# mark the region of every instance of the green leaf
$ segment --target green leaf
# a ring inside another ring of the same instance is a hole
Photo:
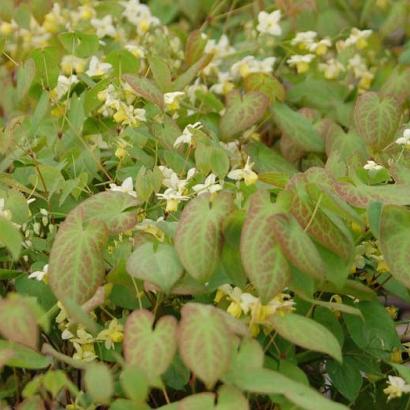
[[[184,271],[184,269],[179,260],[174,247],[165,243],[154,244],[153,242],[145,242],[138,246],[133,252],[127,262],[127,270],[130,275],[142,280],[148,281],[156,285],[168,294],[172,288],[182,275]]]
[[[143,403],[145,401],[149,391],[148,381],[143,371],[136,366],[128,366],[121,372],[120,379],[121,386],[127,396],[128,397],[135,402]]]
[[[381,97],[375,92],[367,92],[359,97],[356,102],[354,112],[354,124],[359,134],[371,148],[378,150],[382,149],[392,142],[400,122],[401,112],[399,102],[393,97],[389,96]]]
[[[264,191],[259,191],[253,194],[242,231],[241,237],[240,250],[242,262],[247,275],[257,291],[262,300],[262,303],[266,303],[274,296],[285,288],[290,279],[290,273],[288,263],[273,233],[274,220],[273,217],[278,210],[271,204],[268,192]]]
[[[290,313],[283,316],[277,315],[273,316],[269,320],[273,327],[282,337],[303,348],[328,354],[340,362],[342,361],[342,354],[340,345],[335,336],[326,328],[322,325],[311,319],[297,314]]]
[[[403,207],[390,205],[384,207],[381,215],[380,238],[381,249],[385,260],[393,277],[403,284],[410,289],[410,273],[409,269],[410,263],[410,234],[410,211]]]
[[[74,210],[61,225],[54,242],[50,253],[48,279],[49,277],[49,285],[59,300],[63,300],[66,298],[71,299],[78,304],[84,303],[94,295],[97,289],[102,283],[104,279],[105,268],[102,256],[102,249],[107,239],[107,229],[104,224],[100,223],[86,222],[82,219],[82,213]]]
[[[222,263],[226,272],[232,281],[232,283],[241,288],[245,288],[247,281],[246,274],[244,270],[239,251],[240,245],[241,232],[245,217],[245,213],[241,210],[239,210],[234,212],[225,219],[224,224],[224,232],[223,230],[224,241],[222,253]]]
[[[200,70],[206,66],[209,62],[212,56],[208,55],[204,55],[197,61],[192,65],[183,73],[177,77],[173,83],[172,87],[174,91],[182,90],[192,82],[195,78]]]
[[[22,236],[20,232],[12,222],[0,216],[0,245],[7,247],[11,254],[14,260],[18,260],[21,250]]]
[[[36,67],[33,59],[30,58],[23,63],[19,68],[17,72],[17,99],[20,101],[25,97],[29,90],[35,77],[36,71]]]
[[[349,332],[355,344],[363,350],[370,354],[383,359],[389,359],[392,351],[396,349],[400,348],[400,340],[397,334],[393,321],[383,306],[378,302],[363,301],[354,305],[361,310],[364,320],[356,316],[343,314],[344,321]]]
[[[222,224],[224,219],[231,211],[233,207],[233,202],[232,195],[227,192],[222,192],[213,197],[209,194],[203,194],[194,199],[192,199],[184,209],[178,224],[175,239],[175,248],[182,264],[189,274],[194,278],[202,282],[206,282],[213,274],[217,266],[222,245]]]
[[[323,279],[325,276],[325,266],[313,242],[296,220],[291,214],[280,213],[274,215],[271,220],[275,238],[279,243],[282,250],[288,260],[295,266],[302,271],[317,279]]]
[[[189,67],[190,66],[200,59],[205,49],[208,40],[203,38],[203,34],[201,30],[196,30],[191,32],[188,36],[185,47],[185,61]]]
[[[298,175],[289,183],[287,188],[295,193],[292,200],[291,211],[302,227],[315,240],[335,254],[346,260],[350,260],[353,249],[353,242],[351,237],[346,235],[339,228],[320,208],[320,196],[314,204],[303,190],[303,185],[299,182],[303,175]]]
[[[167,369],[171,363],[176,351],[177,345],[176,341],[177,323],[176,319],[171,316],[163,316],[154,324],[155,317],[150,311],[144,309],[135,311],[128,316],[125,326],[124,339],[123,343],[125,360],[130,365],[134,365],[144,371],[151,384],[157,386],[159,385],[159,378]]]
[[[358,208],[367,208],[372,201],[382,202],[382,204],[397,205],[410,205],[410,184],[389,184],[377,186],[370,186],[362,184],[363,185],[355,186],[349,183],[338,182],[334,184],[336,191],[341,198],[351,205]]]
[[[31,305],[26,302],[25,298],[17,294],[9,293],[6,299],[0,299],[0,334],[10,341],[22,344],[34,350],[37,349],[39,334],[39,330],[36,321],[36,317],[33,313]]]
[[[373,201],[375,202],[370,202],[370,203],[367,210],[367,216],[369,227],[375,238],[379,238],[380,234],[381,215],[383,207],[382,203],[381,202]]]
[[[210,166],[213,173],[217,175],[220,179],[224,179],[227,174],[228,174],[230,166],[230,162],[228,156],[226,152],[222,147],[218,146],[213,146],[210,151]]]
[[[284,133],[290,139],[301,149],[308,152],[324,152],[324,141],[315,129],[310,121],[299,113],[292,110],[286,104],[275,102],[272,107],[274,119],[283,134]]]
[[[168,65],[165,60],[157,55],[151,55],[148,59],[151,70],[156,84],[162,92],[168,92],[172,90],[172,78],[170,70]]]
[[[293,403],[302,409],[311,410],[347,410],[347,407],[342,404],[331,401],[327,399],[321,394],[310,387],[295,381],[275,371],[259,368],[255,368],[247,371],[239,372],[231,380],[236,386],[242,390],[262,394],[280,394],[284,396]]]
[[[346,398],[351,402],[355,401],[360,391],[362,384],[362,377],[354,357],[345,356],[342,365],[332,360],[331,360],[326,363],[326,370],[327,370],[333,386]]]
[[[97,220],[103,222],[111,234],[117,234],[128,230],[134,227],[137,222],[137,215],[136,208],[139,203],[137,199],[127,193],[112,191],[106,191],[94,195],[81,203],[73,212],[81,216],[81,217],[85,223],[91,223],[97,221]]]
[[[36,352],[31,349],[16,343],[11,342],[3,340],[0,340],[0,352],[5,350],[13,352],[12,356],[7,359],[5,363],[7,366],[28,369],[41,369],[47,367],[51,364],[51,359]]]
[[[139,72],[140,66],[140,60],[133,55],[132,53],[125,49],[116,49],[109,53],[106,58],[106,61],[112,65],[113,69],[114,75],[121,76],[122,74]]]
[[[31,56],[35,63],[36,67],[36,73],[35,77],[38,82],[43,84],[50,90],[54,88],[57,84],[58,76],[60,72],[60,65],[59,50],[55,47],[36,48],[32,53]]]
[[[164,101],[163,94],[157,87],[153,82],[148,79],[143,77],[139,77],[128,74],[124,74],[122,78],[126,82],[130,85],[138,96],[142,97],[146,100],[156,105],[162,109],[164,105]]]
[[[93,34],[89,34],[81,32],[64,32],[59,34],[58,33],[58,38],[62,44],[64,48],[68,54],[72,54],[82,58],[86,58],[96,54],[98,50],[99,46],[99,40],[97,35]]]
[[[232,343],[232,336],[229,331],[222,316],[218,314],[218,309],[210,305],[206,305],[195,303],[186,303],[181,310],[181,320],[178,332],[178,341],[180,353],[184,362],[206,385],[210,389],[214,386],[217,381],[223,376],[230,366]]]
[[[249,92],[242,95],[237,91],[233,91],[228,96],[226,104],[226,110],[220,121],[220,128],[222,136],[224,140],[232,140],[236,134],[249,128],[262,118],[269,104],[269,100],[265,95],[260,92],[254,91]]]
[[[284,101],[286,94],[285,88],[276,78],[269,74],[265,73],[252,73],[245,77],[244,82],[244,87],[247,92],[254,91],[260,92],[266,96],[269,100],[271,102],[275,100]]]
[[[94,403],[105,404],[110,403],[110,399],[114,392],[113,378],[108,366],[103,363],[99,362],[100,363],[93,363],[88,366],[85,371],[84,380],[85,386],[87,391],[90,395]]]

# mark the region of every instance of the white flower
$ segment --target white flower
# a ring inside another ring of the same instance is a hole
[[[367,40],[372,33],[372,30],[360,30],[356,28],[352,28],[350,36],[348,37],[344,43],[344,47],[345,46],[357,45],[355,46],[360,49],[367,47]]]
[[[174,92],[169,92],[164,94],[164,102],[168,110],[175,110],[179,109],[180,105],[179,103],[180,99],[186,94],[183,92],[178,91]]]
[[[145,56],[145,51],[143,47],[138,45],[130,44],[128,44],[124,46],[127,50],[137,58],[144,58]]]
[[[183,201],[187,201],[189,198],[189,196],[182,195],[181,193],[172,188],[167,188],[164,193],[157,193],[156,196],[161,199],[165,199],[167,201],[166,208],[166,212],[172,212],[176,211],[178,206],[179,202]]]
[[[276,57],[268,57],[263,60],[258,60],[253,56],[246,56],[241,60],[232,65],[231,69],[231,73],[234,78],[245,77],[252,73],[270,73],[276,60]]]
[[[276,10],[271,13],[268,13],[264,11],[259,12],[258,17],[258,24],[256,28],[258,32],[275,36],[279,36],[282,34],[282,30],[279,24],[281,17],[281,10]]]
[[[46,264],[43,268],[43,269],[39,271],[35,271],[31,273],[28,277],[28,278],[33,279],[35,279],[42,282],[48,273],[48,264]]]
[[[177,147],[183,144],[186,144],[191,145],[192,141],[192,137],[193,135],[191,130],[194,129],[200,129],[203,125],[199,122],[195,122],[197,123],[187,125],[184,129],[182,135],[176,138],[175,142],[174,143],[174,147],[178,148]]]
[[[8,220],[11,220],[12,215],[10,210],[6,209],[5,206],[5,200],[4,198],[0,198],[0,217],[2,217]]]
[[[377,171],[383,169],[383,166],[382,166],[378,164],[374,161],[372,160],[368,160],[366,164],[362,167],[366,170],[371,171]]]
[[[151,12],[148,6],[144,4],[140,4],[139,0],[129,0],[126,2],[124,1],[120,3],[124,8],[122,15],[131,23],[135,25],[137,29],[138,34],[142,35],[146,33],[153,24],[153,26],[161,24],[157,17],[152,16]]]
[[[59,100],[62,96],[63,96],[70,90],[72,86],[78,83],[79,81],[77,76],[73,74],[74,75],[72,75],[68,77],[64,75],[60,75],[58,76],[57,85],[55,89],[56,95]]]
[[[62,59],[60,66],[61,65],[62,70],[65,75],[71,75],[73,72],[80,73],[84,72],[86,65],[86,60],[73,55],[65,55]]]
[[[95,18],[91,19],[91,25],[96,29],[96,33],[99,38],[102,38],[106,36],[112,37],[116,37],[117,32],[113,24],[112,17],[111,15],[106,15],[101,19],[97,19]]]
[[[361,78],[364,74],[368,72],[368,69],[365,62],[362,57],[358,54],[355,54],[348,62],[348,68],[353,70],[354,74],[356,78]]]
[[[229,39],[224,33],[219,39],[217,42],[215,39],[210,39],[208,40],[204,50],[206,54],[212,54],[214,55],[214,59],[218,59],[218,57],[224,57],[229,54],[235,51],[235,49],[231,46],[229,42]]]
[[[258,178],[257,174],[252,170],[252,168],[254,164],[250,162],[250,158],[248,157],[244,168],[242,169],[238,169],[230,171],[227,176],[228,178],[239,181],[244,180],[246,185],[250,185],[255,184]]]
[[[410,146],[410,129],[405,129],[403,133],[403,136],[395,140],[396,144]]]
[[[335,79],[339,76],[341,72],[345,71],[345,69],[343,65],[337,60],[333,58],[325,62],[327,63],[321,63],[318,65],[319,71],[323,72],[326,79]]]
[[[304,32],[298,32],[295,37],[296,38],[292,39],[291,44],[295,46],[299,46],[302,49],[308,50],[314,43],[317,36],[317,33],[313,31],[308,31]]]
[[[112,67],[112,65],[108,63],[104,63],[99,60],[97,56],[92,56],[90,61],[88,70],[86,72],[87,75],[91,77],[95,77],[104,75],[111,71]]]
[[[320,56],[326,54],[327,51],[330,46],[331,48],[332,43],[330,39],[328,38],[324,38],[317,42],[315,42],[309,46],[309,51],[312,52],[313,52]]]
[[[409,393],[410,391],[410,385],[406,383],[404,379],[400,377],[394,376],[390,376],[389,374],[388,379],[388,387],[383,390],[383,391],[387,396],[388,394],[388,400],[401,397],[403,393]]]
[[[133,190],[133,181],[132,177],[127,177],[120,186],[117,185],[113,183],[109,184],[110,188],[109,190],[112,191],[128,193],[130,195],[136,198],[137,197],[137,193]]]
[[[290,57],[287,61],[288,65],[292,67],[296,67],[296,69],[299,75],[300,74],[305,73],[309,68],[309,64],[312,62],[315,57],[315,55],[311,54],[307,54],[305,55],[294,55]]]
[[[212,173],[208,175],[203,184],[198,184],[193,186],[192,189],[199,195],[206,193],[214,193],[219,191],[222,190],[222,185],[218,183],[216,183],[216,177],[217,176]]]

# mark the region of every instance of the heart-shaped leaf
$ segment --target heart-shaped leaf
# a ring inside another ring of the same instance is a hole
[[[129,258],[127,264],[127,270],[129,274],[137,278],[148,281],[158,286],[164,291],[168,293],[181,276],[182,276],[184,269],[179,260],[174,247],[168,244],[162,243],[156,245],[152,242],[144,242],[135,249]]]
[[[107,191],[96,194],[84,201],[78,206],[76,207],[74,212],[81,214],[85,223],[94,221],[98,219],[105,224],[110,233],[117,234],[131,229],[137,222],[137,213],[135,209],[139,203],[137,199],[126,193],[111,191]]]
[[[189,303],[184,305],[181,311],[181,320],[178,332],[178,342],[181,356],[185,364],[205,383],[208,388],[212,388],[219,378],[220,379],[228,369],[230,365],[232,349],[232,337],[222,316],[218,314],[218,309],[210,305],[206,305],[195,303]]]
[[[128,74],[124,74],[122,77],[124,81],[128,83],[133,89],[137,95],[142,97],[146,100],[158,106],[158,107],[163,108],[164,104],[164,99],[163,94],[152,81],[144,77],[140,77]]]
[[[317,279],[323,279],[325,276],[325,266],[313,242],[307,233],[302,229],[297,221],[291,214],[280,213],[273,216],[271,220],[274,235],[286,257],[292,264],[302,271]]]
[[[307,349],[328,354],[340,362],[342,361],[342,357],[341,348],[337,339],[326,327],[309,318],[296,314],[291,313],[284,315],[274,315],[269,319],[272,326],[279,335],[297,345]]]
[[[268,192],[264,191],[259,191],[252,196],[249,208],[242,231],[241,237],[240,250],[242,262],[247,275],[256,289],[264,304],[267,302],[287,285],[290,279],[290,273],[288,263],[273,233],[274,222],[273,217],[278,210],[271,204]]]
[[[17,294],[9,294],[7,298],[0,300],[0,333],[7,339],[13,342],[16,342],[36,350],[37,348],[39,333],[38,327],[36,321],[36,317],[33,313],[29,304],[25,302],[24,298]]]
[[[177,345],[176,340],[177,322],[175,318],[171,316],[162,316],[154,326],[155,316],[148,310],[138,310],[129,315],[125,324],[124,341],[123,345],[124,349],[124,354],[127,364],[136,366],[143,370],[152,384],[157,386],[159,376],[165,372],[171,363],[176,351]]]
[[[356,102],[354,110],[354,124],[359,134],[369,146],[376,150],[382,149],[394,140],[393,139],[400,122],[401,112],[400,104],[397,99],[391,96],[380,97],[376,92],[367,92],[359,97]]]
[[[312,123],[305,117],[299,113],[293,110],[283,103],[277,102],[273,104],[273,112],[274,118],[282,133],[286,134],[289,139],[293,141],[294,144],[302,150],[309,152],[324,152],[324,141],[317,131],[315,129]]]
[[[390,205],[384,207],[382,212],[380,228],[380,239],[381,249],[385,260],[394,278],[403,283],[406,287],[410,288],[410,272],[409,268],[410,264],[410,211],[403,207]]]
[[[104,279],[104,261],[102,255],[102,248],[106,242],[108,233],[105,224],[92,222],[85,223],[80,212],[74,210],[61,225],[54,242],[50,253],[48,274],[49,284],[58,299],[63,300],[66,298],[71,300],[80,305],[84,303],[92,297]]]
[[[226,111],[222,117],[220,123],[221,134],[225,140],[229,140],[238,133],[247,129],[250,127],[262,118],[269,104],[269,100],[263,93],[256,91],[252,91],[242,95],[237,91],[232,91],[227,100],[227,104]]]
[[[232,195],[227,192],[222,192],[211,198],[210,194],[203,194],[190,201],[183,211],[179,222],[177,228],[175,239],[175,247],[182,264],[190,275],[201,282],[205,282],[211,277],[215,270],[218,262],[222,244],[222,224],[226,216],[231,212],[233,205]]]

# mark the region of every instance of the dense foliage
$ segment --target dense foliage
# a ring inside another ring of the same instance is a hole
[[[408,409],[410,386],[408,317],[403,313],[410,302],[410,80],[410,5],[408,0],[178,0],[122,0],[21,1],[1,0],[0,15],[1,77],[0,192],[0,407],[14,409],[190,409],[194,410],[297,409]]]

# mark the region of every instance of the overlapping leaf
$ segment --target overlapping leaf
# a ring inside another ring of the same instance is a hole
[[[0,299],[0,334],[10,341],[19,343],[35,350],[37,349],[39,330],[36,322],[36,318],[31,309],[29,304],[25,302],[24,298],[18,295],[14,295],[10,294],[6,299]]]
[[[291,313],[283,316],[279,315],[276,315],[270,318],[270,322],[274,329],[284,338],[299,346],[303,347],[307,349],[324,353],[329,355],[341,362],[342,360],[342,354],[340,345],[335,336],[324,326],[309,318]]]
[[[127,193],[111,191],[107,191],[96,194],[84,201],[77,207],[76,207],[74,212],[80,214],[85,223],[92,222],[98,220],[103,223],[111,234],[117,234],[130,229],[137,223],[137,216],[136,207],[139,203],[137,199]]]
[[[226,111],[221,119],[220,126],[222,136],[226,140],[232,139],[236,134],[250,127],[262,118],[269,104],[269,100],[262,92],[252,91],[242,95],[237,91],[233,91],[228,97]]]
[[[274,216],[277,211],[271,203],[268,192],[264,191],[259,191],[253,195],[242,231],[240,249],[242,262],[247,275],[256,289],[263,302],[267,302],[287,285],[290,279],[290,273],[288,263],[273,232],[274,224]]]
[[[74,210],[60,226],[50,254],[48,275],[49,279],[49,285],[59,300],[70,299],[79,304],[83,304],[94,295],[97,289],[103,281],[104,277],[104,261],[102,257],[102,248],[106,242],[108,233],[104,223],[84,222],[82,213]]]
[[[175,247],[181,262],[184,267],[191,276],[200,281],[205,282],[212,276],[218,263],[222,242],[222,224],[225,217],[231,212],[233,205],[233,200],[231,194],[227,192],[221,192],[216,197],[211,199],[210,194],[203,194],[190,201],[183,211],[180,219],[178,223],[175,239]]]
[[[365,140],[368,145],[374,149],[379,150],[390,144],[399,125],[401,115],[401,111],[399,103],[394,97],[388,96],[380,97],[376,92],[367,92],[357,99],[354,111],[354,123],[357,130],[361,137]]]
[[[307,273],[314,278],[319,279],[323,279],[325,276],[325,266],[313,242],[305,231],[300,226],[294,217],[290,214],[278,213],[271,218],[274,235],[286,257],[292,264],[302,271]]]
[[[140,77],[128,74],[124,74],[123,79],[132,87],[136,94],[142,97],[146,100],[156,105],[162,109],[164,105],[164,99],[162,93],[152,81],[144,77]]]
[[[231,361],[232,337],[221,315],[219,315],[217,309],[211,305],[206,305],[195,303],[188,303],[181,309],[181,320],[178,335],[178,341],[180,353],[185,364],[211,389],[220,377],[221,378],[228,369]]]
[[[138,246],[132,253],[127,262],[127,271],[133,276],[140,279],[148,281],[158,286],[166,292],[169,292],[173,286],[182,275],[184,270],[179,260],[174,247],[168,244],[162,243],[156,245],[152,242],[145,242]]]
[[[299,113],[294,111],[285,104],[276,102],[274,103],[272,108],[275,121],[282,132],[284,133],[301,149],[308,152],[323,152],[325,147],[323,140],[310,121]]]
[[[384,207],[381,218],[380,233],[380,242],[383,255],[393,277],[405,285],[410,288],[410,272],[409,268],[410,264],[410,211],[403,207],[390,205]]]

